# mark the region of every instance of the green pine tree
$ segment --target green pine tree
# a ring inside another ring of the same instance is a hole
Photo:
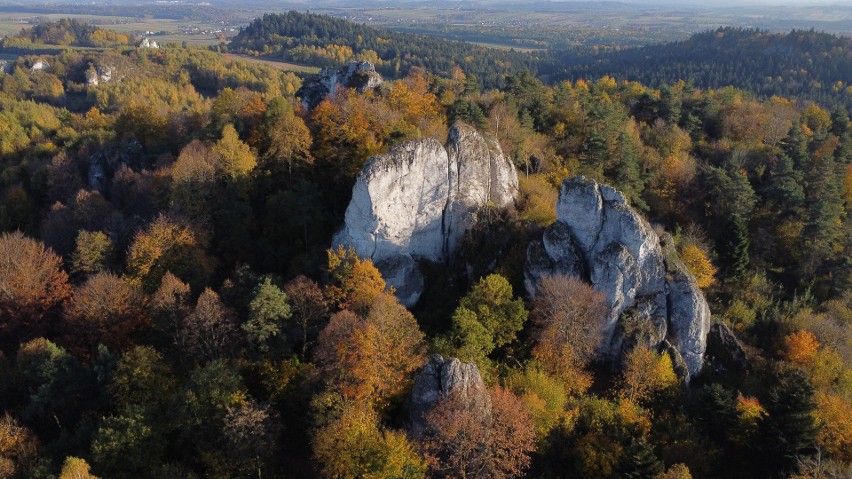
[[[732,215],[727,221],[723,233],[723,246],[720,251],[730,276],[735,278],[739,278],[743,277],[747,270],[750,260],[749,254],[750,242],[750,237],[747,225],[744,219],[738,215]]]

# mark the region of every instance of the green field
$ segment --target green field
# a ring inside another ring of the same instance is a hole
[[[204,47],[218,44],[236,34],[236,31],[211,32],[214,30],[222,30],[223,26],[210,23],[182,20],[89,15],[62,14],[38,15],[27,13],[2,13],[0,17],[0,37],[17,34],[21,29],[32,27],[30,22],[38,18],[47,18],[54,21],[64,18],[72,18],[122,33],[132,34],[140,37],[149,31],[159,33],[148,37],[162,45],[185,43],[190,46]],[[319,68],[260,58],[231,54],[225,54],[226,59],[266,65],[280,70],[311,74],[319,72]],[[31,45],[35,49],[46,50],[83,49],[83,47],[74,47],[47,45]],[[21,55],[14,53],[2,53],[0,59],[13,60]]]
[[[224,59],[231,60],[244,61],[248,63],[254,63],[261,64],[284,71],[290,71],[298,73],[305,73],[314,74],[319,72],[320,68],[266,59],[253,57],[244,55],[232,54],[224,54]]]
[[[54,21],[64,18],[72,18],[84,21],[90,24],[122,33],[132,34],[138,36],[145,36],[145,32],[162,32],[166,34],[150,35],[151,38],[161,44],[186,42],[191,45],[204,46],[218,44],[220,35],[227,37],[235,35],[237,31],[225,31],[214,33],[212,31],[224,29],[221,25],[197,21],[165,19],[71,14],[60,14],[38,15],[30,13],[1,13],[0,18],[0,37],[17,34],[21,29],[31,27],[30,22],[38,18],[46,18]]]

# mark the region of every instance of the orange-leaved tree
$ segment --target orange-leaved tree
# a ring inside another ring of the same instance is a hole
[[[382,407],[406,391],[412,379],[412,373],[423,364],[425,355],[424,336],[413,316],[390,293],[383,293],[376,297],[366,316],[362,317],[346,310],[333,315],[328,325],[320,334],[315,352],[315,359],[330,389],[336,390],[346,399],[365,400]]]
[[[39,241],[29,238],[18,232],[0,235],[0,332],[15,346],[22,340],[42,335],[47,329],[43,319],[56,311],[70,295],[71,290],[67,275],[62,269],[62,259]]]
[[[502,479],[521,476],[530,464],[530,454],[534,450],[535,434],[532,419],[520,399],[507,389],[498,386],[489,390],[491,402],[491,410],[482,410],[472,407],[460,394],[452,394],[441,399],[437,406],[426,414],[427,431],[422,445],[432,474],[436,477],[453,477],[466,478],[485,477]]]
[[[100,344],[104,344],[114,351],[123,350],[131,344],[133,339],[148,323],[149,319],[144,295],[138,285],[110,273],[98,273],[90,278],[79,288],[75,290],[73,297],[65,313],[65,332],[68,342],[76,352],[92,352]]]
[[[340,309],[349,309],[359,313],[365,313],[372,304],[375,298],[387,289],[386,283],[378,270],[370,259],[360,259],[352,246],[345,249],[342,245],[338,245],[337,249],[327,249],[328,259],[328,270],[331,282],[325,289],[326,297]]]

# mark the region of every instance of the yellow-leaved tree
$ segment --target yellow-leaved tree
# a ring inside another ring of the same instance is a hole
[[[388,289],[386,283],[378,270],[370,259],[361,259],[352,247],[344,248],[341,244],[335,249],[327,249],[328,261],[328,272],[332,280],[325,290],[326,297],[340,309],[349,309],[355,312],[362,313],[367,311],[377,296]]]
[[[680,252],[680,256],[687,268],[694,276],[700,288],[706,288],[710,286],[714,283],[717,270],[712,263],[707,252],[694,243],[690,243],[683,246]]]
[[[218,166],[222,174],[228,177],[235,178],[245,175],[253,169],[257,164],[257,160],[248,145],[240,140],[236,130],[233,125],[229,123],[224,126],[222,132],[222,138],[213,146],[212,151],[218,156],[219,162]]]

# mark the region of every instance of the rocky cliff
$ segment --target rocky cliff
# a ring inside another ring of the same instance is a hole
[[[415,140],[398,145],[391,152],[371,158],[358,176],[342,229],[333,239],[333,247],[340,244],[354,247],[359,256],[372,259],[388,283],[394,287],[401,302],[407,306],[415,305],[423,289],[423,279],[416,260],[444,263],[451,261],[465,232],[475,221],[477,212],[486,205],[505,207],[512,205],[518,188],[517,174],[512,163],[504,157],[497,142],[480,134],[473,128],[459,123],[452,127],[446,147],[433,139]]]
[[[327,68],[322,70],[315,76],[307,78],[297,95],[301,97],[306,107],[313,108],[318,104],[329,94],[334,93],[338,87],[353,88],[360,92],[375,88],[384,83],[381,75],[375,70],[375,66],[371,62],[351,62],[346,66],[339,69]]]
[[[624,196],[613,188],[582,177],[576,177],[563,181],[557,206],[557,221],[546,229],[540,242],[533,242],[528,249],[526,271],[526,287],[532,296],[542,275],[565,274],[583,278],[604,294],[609,305],[609,313],[606,318],[606,339],[602,353],[614,359],[619,358],[624,350],[639,345],[661,349],[668,343],[677,364],[682,359],[690,376],[701,371],[710,321],[709,308],[693,277],[679,261],[669,241],[662,240],[642,217],[629,207]]]
[[[426,428],[424,416],[442,399],[452,394],[467,407],[485,416],[491,413],[491,399],[477,367],[474,363],[464,363],[455,358],[445,359],[439,355],[431,356],[429,363],[415,376],[411,399],[411,431],[416,435],[421,434]]]

